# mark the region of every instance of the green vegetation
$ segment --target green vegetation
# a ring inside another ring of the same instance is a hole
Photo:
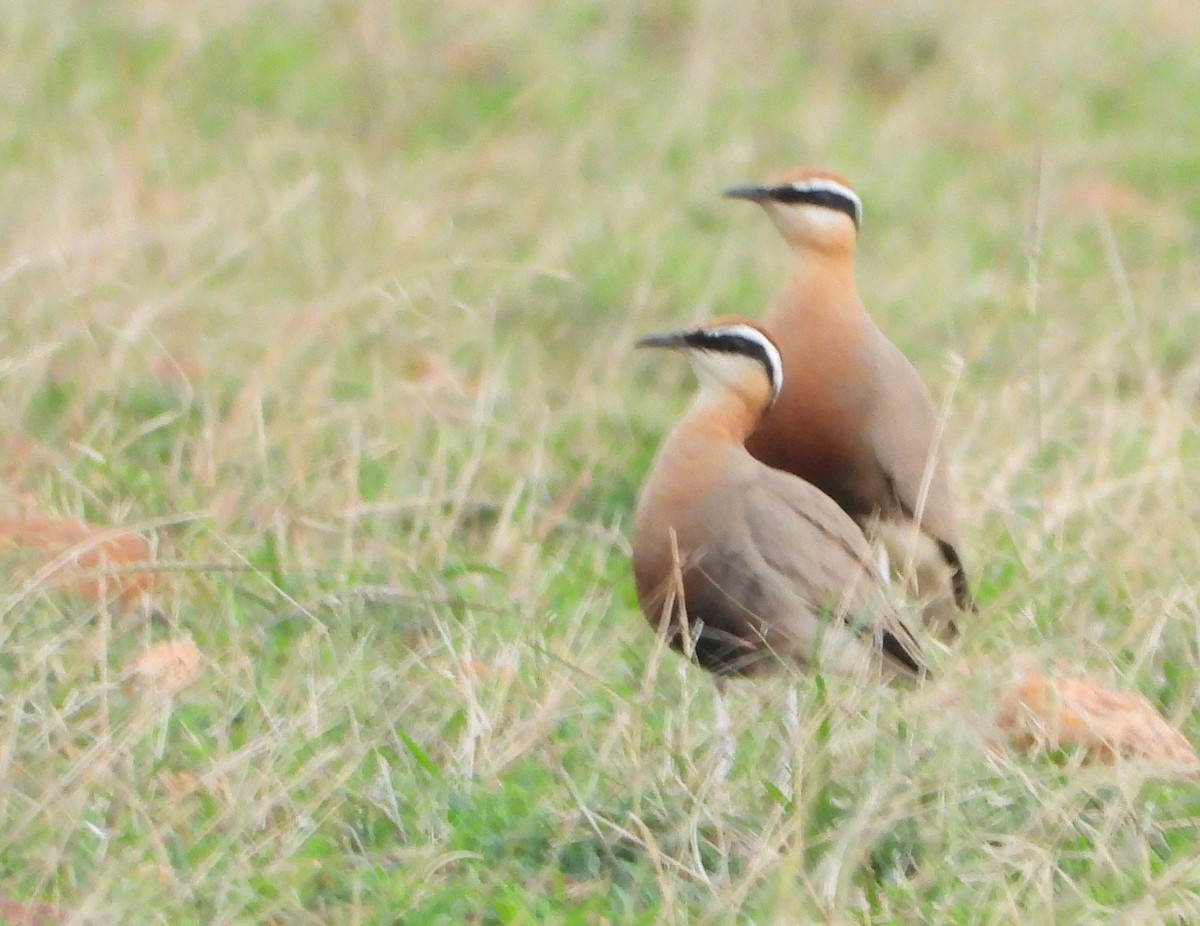
[[[1143,693],[1197,742],[1198,403],[1200,112],[1192,100],[1200,13],[1186,2],[1098,5],[824,4],[441,2],[40,2],[0,9],[0,467],[5,505],[117,524],[160,523],[161,556],[174,564],[164,627],[99,613],[51,591],[9,602],[0,625],[0,897],[61,903],[87,922],[190,924],[1179,923],[1200,920],[1200,797],[1193,782],[1157,781],[1136,766],[1089,768],[985,751],[970,708],[935,691],[890,695],[799,679],[800,728],[787,733],[784,682],[736,686],[730,705],[741,734],[729,779],[713,781],[712,689],[704,675],[655,650],[631,594],[625,537],[639,479],[692,386],[683,362],[631,354],[635,334],[717,313],[756,313],[779,283],[783,252],[766,220],[718,191],[801,162],[845,172],[867,204],[859,281],[873,314],[951,406],[965,544],[984,609],[963,640],[964,655],[996,670],[963,687],[979,702],[1015,658],[1065,664]],[[128,695],[120,668],[152,640],[190,634],[207,659],[199,682],[167,702]],[[1031,272],[1037,158],[1042,158],[1040,258]]]

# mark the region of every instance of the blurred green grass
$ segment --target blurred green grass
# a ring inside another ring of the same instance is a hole
[[[866,202],[859,284],[878,320],[941,395],[951,384],[964,535],[985,610],[963,643],[968,656],[999,666],[1023,652],[1141,690],[1196,740],[1196,444],[1200,115],[1189,103],[1198,17],[1190,5],[1113,3],[1095,9],[860,2],[799,9],[773,4],[411,3],[57,3],[0,9],[0,279],[5,503],[112,524],[179,518],[160,534],[166,559],[209,569],[177,572],[165,629],[92,614],[50,592],[14,603],[1,622],[0,896],[45,900],[118,923],[485,923],[1186,921],[1196,916],[1196,800],[1190,785],[1151,782],[1139,769],[1095,770],[987,755],[962,715],[913,701],[799,682],[802,726],[789,742],[779,684],[739,688],[732,703],[742,731],[730,781],[711,784],[711,701],[705,678],[655,654],[632,597],[623,536],[641,475],[690,388],[686,369],[629,354],[635,333],[721,312],[756,313],[776,287],[784,258],[767,222],[719,198],[719,189],[797,163],[824,163],[850,176]],[[119,670],[146,642],[190,633],[208,659],[202,681],[166,704],[128,697]],[[1037,315],[1030,314],[1027,284],[1035,159],[1045,164]]]

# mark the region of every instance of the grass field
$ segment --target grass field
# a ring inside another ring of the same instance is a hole
[[[1200,7],[1177,1],[1096,5],[830,4],[439,2],[43,2],[0,8],[0,470],[5,508],[154,528],[168,579],[165,626],[86,607],[54,591],[7,596],[0,629],[0,898],[61,904],[72,923],[263,924],[1185,923],[1200,920],[1200,796],[1195,783],[1154,779],[1146,769],[989,754],[978,740],[989,685],[1019,659],[1080,670],[1145,695],[1196,743],[1200,358],[1200,109],[1195,105]],[[948,711],[944,692],[858,693],[834,679],[799,679],[800,729],[784,731],[785,681],[736,687],[739,746],[729,779],[713,781],[712,690],[703,674],[656,650],[633,600],[626,540],[635,493],[659,439],[688,400],[692,380],[679,358],[632,355],[635,335],[723,312],[757,313],[780,282],[784,253],[766,219],[718,191],[805,162],[846,173],[866,202],[859,285],[876,318],[950,407],[965,549],[983,607],[960,649],[984,669]],[[190,635],[206,658],[199,681],[171,699],[129,694],[120,668],[153,641]]]

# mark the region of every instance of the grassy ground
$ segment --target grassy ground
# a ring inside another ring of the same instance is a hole
[[[1146,695],[1196,742],[1198,441],[1200,172],[1194,3],[1111,3],[1088,12],[1021,1],[986,11],[943,0],[891,6],[858,0],[795,12],[778,3],[463,3],[45,2],[0,9],[0,463],[3,503],[112,524],[158,523],[163,559],[177,564],[165,628],[91,612],[52,592],[10,602],[0,621],[0,896],[64,904],[85,921],[132,923],[1177,923],[1200,918],[1200,800],[1193,785],[1156,781],[1134,766],[1097,770],[985,753],[967,707],[939,709],[936,691],[896,697],[800,680],[801,729],[784,733],[784,683],[738,687],[731,706],[742,730],[732,775],[713,783],[712,696],[705,677],[655,649],[632,600],[625,535],[639,478],[691,387],[682,362],[630,355],[634,334],[721,312],[756,313],[778,284],[783,255],[766,220],[717,191],[796,163],[825,163],[850,176],[866,202],[860,286],[879,321],[951,405],[965,543],[984,609],[962,642],[967,655],[1001,672],[1016,657],[1079,668]],[[201,681],[167,702],[128,696],[118,668],[153,639],[189,633],[207,657]]]

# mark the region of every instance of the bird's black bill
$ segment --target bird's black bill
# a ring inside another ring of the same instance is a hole
[[[759,185],[741,185],[728,188],[723,191],[722,195],[727,198],[741,199],[756,202],[760,202],[771,198],[772,188]]]
[[[689,346],[688,336],[691,332],[668,332],[646,336],[636,341],[636,346],[640,348],[652,348],[681,349]]]

